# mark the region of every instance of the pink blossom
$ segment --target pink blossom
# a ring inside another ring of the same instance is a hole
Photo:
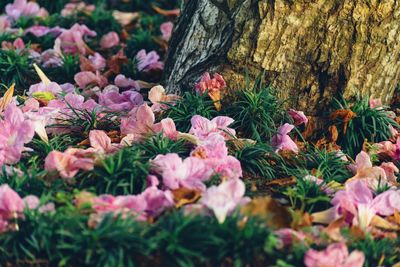
[[[87,26],[83,25],[75,24],[68,30],[63,31],[59,37],[57,38],[56,43],[57,45],[57,40],[59,40],[60,47],[65,53],[70,54],[74,54],[79,53],[85,56],[89,50],[89,49],[84,40],[85,37],[96,37],[96,32],[90,30]]]
[[[400,172],[396,165],[392,162],[383,162],[379,167],[383,169],[389,182],[390,182],[393,184],[395,184],[397,182],[397,178],[395,174]]]
[[[140,72],[148,72],[152,70],[163,70],[164,66],[163,62],[159,61],[160,60],[160,56],[154,51],[152,51],[148,53],[143,49],[137,53],[136,58],[138,62],[138,66],[137,67]]]
[[[7,4],[5,10],[8,16],[16,20],[20,17],[23,16],[34,16],[45,15],[46,11],[45,10],[40,8],[40,7],[37,3],[33,2],[29,2],[26,0],[15,0],[13,4]]]
[[[214,77],[212,79],[210,75],[207,71],[201,78],[200,82],[195,86],[196,91],[202,94],[203,94],[207,91],[209,92],[220,91],[226,87],[226,83],[222,76],[220,74],[216,73],[212,76]]]
[[[172,140],[176,140],[178,137],[179,132],[176,130],[176,126],[173,120],[169,118],[167,118],[162,120],[158,123],[154,124],[153,128],[154,132],[159,133],[161,133],[162,132],[165,137],[167,137]]]
[[[93,71],[93,72],[97,71],[104,70],[106,66],[106,61],[104,57],[100,54],[96,52],[94,55],[89,55],[88,59],[83,56],[80,56],[80,67],[81,71]]]
[[[46,50],[41,54],[39,59],[40,61],[40,65],[41,65],[46,68],[54,68],[59,67],[63,65],[63,62],[62,55],[53,49],[50,49]]]
[[[22,213],[22,212],[24,208],[24,204],[22,200],[18,194],[6,184],[4,184],[0,186],[0,219],[5,219],[3,220],[11,219],[14,215],[18,213]]]
[[[305,125],[308,123],[308,119],[302,111],[297,111],[293,109],[290,109],[288,113],[293,118],[295,126],[296,125],[306,124]]]
[[[31,210],[35,209],[39,206],[40,202],[39,198],[37,196],[31,195],[29,195],[24,198],[23,199],[24,207],[25,209],[29,209]]]
[[[172,33],[174,25],[172,22],[164,22],[166,23],[162,23],[160,27],[160,30],[162,34],[162,38],[166,41],[169,41],[172,35]]]
[[[334,207],[324,212],[313,214],[313,217],[318,218],[323,218],[323,220],[313,220],[316,222],[323,222],[328,223],[342,215],[347,221],[353,225],[358,225],[360,228],[365,229],[369,226],[375,215],[388,216],[393,215],[395,210],[400,206],[400,191],[394,190],[388,190],[380,194],[374,198],[373,194],[366,183],[361,180],[356,180],[346,184],[345,189],[338,191],[335,195],[331,202]]]
[[[393,143],[389,141],[385,141],[378,144],[379,149],[378,153],[383,153],[387,154],[395,161],[396,161],[400,160],[400,137],[397,137],[396,143],[394,145]]]
[[[326,249],[322,251],[318,251],[313,249],[308,250],[305,255],[304,262],[307,267],[362,267],[364,263],[365,259],[364,254],[360,251],[356,250],[349,254],[347,247],[345,243],[338,243],[329,245]]]
[[[388,183],[388,181],[385,170],[381,167],[373,166],[370,157],[368,153],[361,151],[356,157],[355,164],[351,164],[347,167],[355,174],[357,174],[346,182],[350,182],[357,179],[362,179],[369,184],[371,188],[376,188],[380,182],[381,186],[383,184]]]
[[[57,36],[61,34],[61,33],[65,30],[61,28],[57,26],[57,27],[50,28],[45,26],[39,25],[35,25],[30,27],[25,30],[24,34],[26,34],[30,33],[37,37],[42,37],[48,34],[50,34],[54,36]]]
[[[305,241],[306,236],[303,232],[292,230],[294,229],[288,228],[283,228],[276,231],[274,231],[274,233],[280,240],[282,246],[289,246],[296,242],[302,242],[304,239]]]
[[[34,135],[34,126],[31,121],[25,119],[23,113],[14,103],[10,103],[6,108],[4,112],[4,119],[0,121],[0,166],[7,164],[15,164],[20,160],[22,152],[26,149],[23,145],[30,142]]]
[[[159,85],[152,88],[150,89],[148,97],[149,99],[153,105],[151,107],[153,111],[159,111],[167,109],[168,105],[164,104],[167,103],[173,104],[178,98],[179,100],[179,96],[174,94],[169,94],[167,95],[163,86]]]
[[[94,11],[96,7],[93,5],[87,5],[87,4],[83,2],[80,2],[76,3],[70,3],[66,4],[61,12],[61,15],[64,17],[75,15],[81,12],[84,13],[90,13]]]
[[[11,22],[7,16],[2,15],[1,17],[0,15],[0,34],[2,34],[10,29],[11,25]]]
[[[220,224],[225,221],[227,215],[234,210],[243,199],[245,191],[245,186],[242,180],[238,179],[232,179],[227,181],[223,182],[218,186],[212,186],[204,192],[200,201],[203,205],[212,210]]]
[[[154,114],[150,107],[148,107],[146,103],[137,108],[132,111],[129,117],[121,119],[121,134],[133,134],[139,138],[144,135],[152,131],[155,120]]]
[[[370,108],[374,109],[375,108],[380,108],[378,107],[382,108],[383,104],[382,106],[382,102],[380,98],[373,98],[373,97],[372,95],[369,99],[369,104]]]
[[[205,190],[205,186],[202,181],[208,180],[210,176],[210,172],[206,167],[202,160],[195,157],[189,157],[183,160],[176,154],[167,154],[165,155],[158,155],[152,162],[153,169],[160,173],[163,179],[163,184],[166,188],[171,189],[177,189],[182,187],[190,189]]]
[[[105,195],[94,198],[91,202],[94,209],[97,213],[102,214],[112,213],[125,215],[129,214],[136,217],[137,220],[142,221],[150,217],[158,216],[164,209],[172,206],[174,202],[170,191],[163,191],[153,186],[147,188],[145,191],[138,195],[117,196]]]
[[[115,153],[119,148],[120,147],[112,143],[110,138],[104,131],[98,130],[91,130],[89,134],[89,142],[90,140],[91,147],[95,149],[96,153],[101,154]]]
[[[227,140],[232,138],[236,134],[234,129],[227,127],[235,121],[231,117],[221,116],[216,117],[210,121],[210,120],[199,115],[192,116],[191,122],[192,126],[189,132],[194,135],[201,139],[205,139],[212,133],[216,132],[224,136]]]
[[[30,96],[34,93],[41,92],[49,92],[56,96],[63,92],[62,87],[61,89],[60,85],[55,82],[45,83],[41,82],[36,84],[31,85],[27,94]]]
[[[135,91],[128,90],[121,93],[114,91],[103,92],[98,94],[99,100],[99,104],[103,106],[112,111],[131,111],[133,108],[143,104],[143,98],[141,94]]]
[[[212,133],[205,139],[200,141],[198,146],[192,151],[191,155],[202,159],[209,169],[213,170],[217,174],[221,175],[222,177],[230,179],[234,179],[242,177],[242,170],[241,165],[239,160],[232,156],[228,156],[228,149],[225,143],[224,137],[217,133]]]
[[[14,45],[15,49],[22,50],[25,48],[25,44],[23,40],[21,38],[17,38],[13,43],[13,47]]]
[[[73,178],[80,170],[84,170],[88,171],[93,169],[94,165],[94,161],[91,157],[93,153],[91,150],[87,151],[80,149],[72,148],[68,148],[65,152],[55,151],[50,152],[45,160],[45,169],[49,172],[58,172],[61,177],[66,179]]]
[[[271,141],[271,145],[275,148],[276,152],[283,151],[292,151],[296,153],[298,152],[298,148],[295,142],[292,140],[288,134],[294,129],[294,126],[287,123],[283,124],[278,130],[278,133],[273,137]]]
[[[121,74],[120,74],[116,76],[114,82],[117,87],[123,88],[127,88],[131,89],[131,88],[136,90],[140,90],[140,86],[139,83],[131,79],[126,77],[125,75]]]
[[[100,45],[102,49],[109,49],[111,48],[119,45],[120,41],[118,34],[115,32],[110,32],[101,37]]]
[[[102,87],[106,86],[108,82],[107,79],[98,72],[94,73],[89,71],[83,71],[76,74],[75,73],[74,79],[77,84],[80,88],[84,89],[89,85],[97,85],[101,87]]]

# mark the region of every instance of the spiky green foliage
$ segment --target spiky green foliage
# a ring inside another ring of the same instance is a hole
[[[212,100],[205,94],[200,95],[187,92],[174,104],[165,104],[169,107],[164,111],[163,117],[167,118],[171,118],[175,122],[177,130],[183,132],[187,132],[191,129],[191,124],[190,119],[195,115],[199,115],[209,119],[211,119],[218,115]]]
[[[129,58],[134,58],[138,52],[142,49],[144,49],[147,51],[158,50],[159,46],[158,45],[154,43],[153,34],[150,32],[146,30],[142,29],[138,29],[127,41],[126,54]]]
[[[348,170],[347,165],[349,165],[349,162],[344,160],[342,155],[337,151],[329,151],[325,148],[321,149],[308,145],[307,149],[298,156],[303,160],[298,162],[301,166],[296,166],[301,169],[314,170],[316,174],[316,176],[321,177],[324,181],[329,182],[334,181],[342,183],[352,176],[352,173]]]
[[[126,195],[129,194],[137,194],[143,191],[146,186],[146,179],[149,172],[149,165],[143,156],[143,152],[132,148],[126,148],[119,151],[114,155],[106,157],[101,163],[100,166],[96,166],[93,171],[82,173],[80,174],[78,179],[78,188],[92,190],[98,194]]]
[[[32,61],[27,54],[16,50],[3,50],[3,48],[0,52],[0,78],[1,82],[5,84],[10,85],[15,82],[16,84],[16,94],[22,94],[28,88],[30,84],[37,82],[38,78],[36,78],[35,74],[32,68]]]
[[[297,178],[297,182],[295,186],[287,188],[283,193],[288,199],[292,208],[296,209],[300,209],[302,211],[311,213],[324,210],[330,207],[330,202],[331,198],[322,190],[326,186],[325,183],[319,184],[319,185],[312,181],[303,178],[306,177],[301,178]]]
[[[119,123],[116,119],[117,114],[115,112],[111,112],[104,110],[101,117],[99,115],[99,110],[95,108],[94,110],[79,109],[72,107],[68,102],[67,105],[73,113],[64,113],[64,119],[59,118],[56,124],[49,125],[48,127],[58,128],[62,129],[63,128],[69,129],[72,133],[88,135],[89,131],[96,129],[109,131],[118,129]]]
[[[240,148],[234,148],[234,155],[241,163],[242,168],[244,172],[249,174],[254,177],[260,178],[264,181],[269,180],[276,178],[276,170],[274,164],[277,160],[279,156],[277,155],[269,145],[258,142],[254,144],[247,144]]]
[[[341,101],[335,100],[336,109],[349,109],[357,115],[349,121],[347,127],[347,131],[344,132],[345,121],[338,117],[334,122],[338,129],[339,133],[339,138],[337,142],[343,150],[351,156],[354,157],[362,150],[362,146],[365,140],[369,142],[380,142],[389,139],[392,135],[390,126],[396,128],[400,128],[400,127],[389,115],[387,107],[370,108],[368,98],[363,99],[358,101],[351,105],[344,100]]]
[[[47,10],[50,14],[53,13],[59,12],[63,9],[66,4],[70,2],[69,0],[61,0],[53,1],[43,0],[39,0],[37,1],[39,5]]]
[[[50,138],[48,142],[46,142],[38,138],[34,138],[31,143],[27,146],[33,150],[29,152],[29,159],[37,158],[36,163],[43,168],[44,160],[49,153],[54,150],[60,151],[64,151],[69,147],[75,146],[79,142],[79,138],[75,137],[71,135],[64,134],[62,135],[56,135]],[[25,161],[23,158],[23,162]]]
[[[350,250],[356,249],[362,251],[365,257],[364,267],[383,266],[392,266],[400,261],[399,253],[400,241],[397,237],[397,239],[382,238],[384,239],[375,239],[368,234],[363,240],[353,238],[352,242],[348,245]]]
[[[261,77],[259,77],[252,86],[248,78],[246,87],[236,91],[235,99],[234,105],[230,105],[225,109],[223,111],[226,115],[235,119],[234,127],[239,130],[239,133],[248,138],[263,142],[269,141],[276,132],[276,124],[280,123],[285,118],[285,113],[282,108],[282,104],[275,96],[271,87],[265,85]]]
[[[180,211],[168,214],[153,224],[141,223],[135,221],[133,217],[124,218],[107,216],[98,224],[94,227],[89,227],[87,221],[89,217],[69,204],[52,213],[41,213],[34,211],[26,211],[24,218],[18,219],[19,231],[10,232],[0,235],[0,264],[4,266],[8,263],[33,264],[41,263],[52,266],[100,266],[104,267],[121,266],[221,266],[230,261],[236,266],[244,266],[258,264],[274,263],[274,248],[276,241],[271,234],[270,230],[256,219],[250,219],[241,223],[242,218],[237,216],[229,217],[223,224],[219,224],[213,216],[184,216]]]
[[[73,81],[74,79],[75,74],[79,72],[80,70],[80,66],[79,55],[65,54],[62,57],[62,65],[58,67],[52,68],[43,68],[43,70],[49,78],[50,80],[61,84]]]
[[[189,155],[190,151],[190,147],[185,140],[172,140],[167,137],[164,137],[163,133],[158,133],[145,140],[144,142],[136,145],[136,149],[143,151],[144,153],[143,157],[147,159],[154,159],[158,155],[162,154],[164,155],[170,153],[175,153],[181,156],[181,157],[185,157]]]

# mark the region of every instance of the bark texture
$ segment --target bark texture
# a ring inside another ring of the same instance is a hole
[[[325,108],[331,99],[342,95],[348,99],[358,96],[372,95],[383,99],[385,103],[390,102],[400,78],[400,1],[393,0],[230,0],[187,0],[171,41],[169,54],[166,65],[165,79],[169,92],[178,92],[191,89],[205,70],[217,71],[223,74],[232,90],[243,81],[247,69],[253,77],[264,71],[266,80],[277,89],[281,98],[287,100],[292,107],[308,111],[312,115],[316,115]]]

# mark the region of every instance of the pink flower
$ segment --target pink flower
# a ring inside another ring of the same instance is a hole
[[[22,213],[22,212],[24,208],[24,204],[22,200],[19,195],[6,184],[4,184],[0,186],[0,219],[6,220],[12,218],[16,215],[14,214]]]
[[[1,17],[0,15],[0,34],[2,34],[10,29],[11,25],[11,22],[7,16],[2,15]]]
[[[136,58],[138,62],[138,66],[137,67],[140,72],[148,72],[152,70],[163,70],[164,66],[163,62],[159,61],[160,57],[155,51],[152,51],[148,53],[143,49],[137,53]]]
[[[380,194],[374,198],[372,192],[366,183],[361,180],[356,180],[346,184],[345,189],[337,192],[331,202],[334,207],[323,212],[313,214],[314,222],[328,223],[342,215],[347,221],[353,225],[357,225],[362,229],[367,229],[375,215],[388,216],[393,215],[395,211],[400,206],[400,191],[396,190],[388,190]]]
[[[280,240],[282,246],[289,246],[296,242],[302,242],[306,237],[306,236],[303,232],[292,230],[294,229],[288,228],[284,228],[274,231],[274,233]]]
[[[150,107],[149,108],[146,103],[131,111],[132,115],[127,118],[121,118],[121,134],[133,134],[139,138],[144,135],[152,131],[155,120],[154,114]]]
[[[119,146],[114,144],[113,145],[110,138],[104,131],[98,130],[91,130],[89,134],[89,139],[91,146],[97,152],[95,153],[102,154],[115,153],[119,148]]]
[[[34,135],[34,126],[32,122],[25,119],[23,114],[21,110],[16,107],[14,103],[10,103],[6,108],[4,112],[4,119],[0,121],[0,166],[7,164],[15,164],[20,160],[22,152],[26,149],[23,145],[30,142]]]
[[[102,70],[106,67],[106,61],[104,57],[102,57],[102,55],[96,52],[93,56],[91,54],[88,59],[82,56],[80,58],[80,69],[83,71],[89,71],[94,72]]]
[[[126,77],[125,75],[121,74],[120,74],[116,76],[114,82],[117,87],[123,88],[127,88],[131,89],[131,88],[136,90],[140,90],[140,86],[139,83],[131,79]]]
[[[370,108],[374,109],[376,108],[380,108],[378,107],[382,108],[383,104],[382,106],[382,102],[380,98],[373,98],[373,97],[372,95],[369,99],[369,102]]]
[[[400,137],[397,137],[397,139],[396,144],[393,144],[393,143],[389,141],[385,141],[378,144],[379,149],[378,153],[383,153],[387,154],[395,161],[396,161],[400,160]]]
[[[114,91],[103,92],[98,94],[99,100],[99,104],[103,106],[112,111],[131,111],[133,108],[143,104],[143,98],[141,94],[135,91],[128,90],[121,93]]]
[[[119,45],[120,41],[118,34],[115,32],[109,32],[101,38],[100,45],[102,49],[108,49]]]
[[[25,48],[25,44],[23,40],[21,38],[17,38],[13,43],[13,47],[14,45],[15,49],[22,50]]]
[[[31,195],[29,195],[24,198],[23,199],[24,207],[25,209],[29,209],[31,210],[35,209],[39,206],[40,202],[39,198],[37,196]]]
[[[356,157],[355,164],[351,164],[347,167],[355,174],[357,174],[346,182],[350,182],[357,179],[362,179],[369,184],[371,188],[376,188],[380,182],[382,186],[382,184],[389,182],[388,181],[385,170],[381,167],[373,166],[370,157],[368,153],[361,151]]]
[[[295,126],[296,125],[306,124],[305,125],[308,123],[308,119],[302,111],[297,111],[293,109],[290,109],[288,113],[293,118]]]
[[[38,16],[41,12],[44,16],[46,10],[41,10],[39,5],[37,3],[33,2],[27,2],[27,0],[15,0],[13,4],[7,4],[5,9],[8,16],[16,20],[20,17],[23,16]]]
[[[97,197],[90,201],[95,211],[100,215],[110,213],[127,215],[129,214],[136,217],[137,221],[143,221],[150,217],[158,216],[165,209],[173,205],[173,198],[171,192],[159,190],[158,188],[152,186],[147,188],[145,191],[138,195],[117,196],[105,195]]]
[[[53,49],[47,49],[49,50],[45,50],[41,55],[39,59],[40,61],[40,65],[41,65],[46,68],[54,68],[59,67],[63,65],[63,62],[62,55]]]
[[[53,151],[49,153],[45,160],[45,169],[49,172],[58,172],[61,177],[66,179],[73,178],[80,170],[84,170],[88,171],[93,169],[94,165],[94,161],[91,157],[93,153],[89,150],[90,151],[86,151],[81,149],[72,148],[68,148],[65,152]]]
[[[171,189],[177,189],[182,187],[190,189],[195,189],[203,191],[206,188],[202,181],[208,180],[210,176],[210,172],[206,167],[202,160],[195,157],[189,157],[183,160],[176,154],[168,154],[164,155],[159,155],[152,161],[152,165],[155,170],[160,173],[163,179],[163,183],[166,188]]]
[[[87,4],[83,2],[78,2],[80,3],[70,3],[66,4],[61,12],[61,14],[63,17],[75,15],[82,12],[83,13],[89,13],[89,14],[94,11],[96,7],[93,5],[87,5]]]
[[[234,179],[223,182],[218,186],[212,186],[204,192],[200,201],[203,205],[212,210],[220,224],[225,221],[227,215],[235,209],[242,201],[244,196],[245,190],[245,186],[242,180],[238,179]]]
[[[84,89],[89,85],[97,85],[101,87],[105,87],[108,83],[107,79],[98,72],[94,73],[89,71],[84,71],[76,74],[75,73],[74,79],[77,84],[80,88]]]
[[[45,26],[39,25],[35,25],[30,27],[25,30],[24,34],[26,34],[30,33],[37,37],[42,37],[48,34],[52,34],[53,36],[57,36],[61,34],[61,33],[65,30],[61,28],[57,26],[57,27],[50,28]]]
[[[160,27],[160,30],[162,34],[162,38],[166,41],[169,41],[172,35],[172,33],[174,25],[172,22],[164,22],[166,23],[162,23]]]
[[[202,94],[203,94],[207,91],[209,92],[220,91],[226,87],[226,83],[222,76],[220,74],[216,73],[213,75],[213,79],[207,71],[206,73],[204,73],[199,83],[195,86],[196,91]]]
[[[179,97],[178,95],[172,94],[167,95],[163,86],[159,85],[152,88],[150,89],[148,97],[149,99],[153,105],[151,107],[153,111],[159,111],[167,109],[168,106],[164,103],[174,103]]]
[[[313,249],[308,250],[305,255],[304,262],[307,267],[362,267],[365,261],[365,257],[363,253],[356,250],[349,254],[347,247],[345,243],[337,243],[329,245],[326,249],[322,251],[318,251]]]
[[[397,178],[395,174],[395,173],[399,173],[399,170],[396,165],[392,162],[383,162],[379,167],[383,169],[389,182],[390,182],[393,184],[395,184],[397,182]]]
[[[60,44],[60,48],[67,54],[74,54],[79,53],[85,56],[89,49],[84,40],[85,37],[96,37],[96,32],[90,30],[87,26],[83,25],[75,24],[68,30],[63,31],[59,37],[57,38],[56,43],[57,45],[57,39]]]
[[[221,175],[222,177],[230,179],[234,179],[242,177],[242,170],[240,162],[234,157],[228,155],[228,149],[225,143],[224,137],[217,133],[212,133],[205,139],[200,141],[199,145],[192,151],[191,155],[202,159],[209,169],[213,170],[217,174]]]
[[[298,148],[296,144],[290,137],[288,134],[294,129],[294,126],[287,123],[286,123],[278,129],[278,133],[273,137],[271,141],[271,145],[275,148],[276,152],[283,151],[292,151],[296,153],[298,152]]]
[[[165,137],[167,137],[172,140],[176,140],[178,137],[179,132],[176,130],[176,126],[173,120],[169,118],[167,118],[162,120],[158,123],[154,124],[153,128],[154,132],[159,133],[161,133],[162,132]]]
[[[34,93],[41,92],[49,92],[56,96],[63,92],[63,91],[59,84],[55,82],[51,82],[47,84],[42,82],[39,83],[31,85],[27,94],[30,96]]]
[[[236,134],[234,129],[227,127],[235,121],[231,117],[221,116],[216,117],[210,121],[210,120],[199,115],[192,116],[191,122],[192,126],[189,132],[194,135],[201,139],[205,139],[212,133],[218,133],[225,137],[227,140],[232,138]]]

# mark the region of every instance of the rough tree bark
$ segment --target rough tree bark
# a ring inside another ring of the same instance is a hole
[[[243,80],[247,69],[254,77],[264,71],[266,80],[277,89],[280,97],[289,101],[290,105],[314,115],[318,114],[332,98],[342,95],[349,99],[359,95],[373,95],[381,98],[387,103],[392,97],[400,77],[400,1],[393,0],[204,0],[187,0],[171,41],[165,72],[166,83],[170,92],[179,92],[191,88],[205,70],[217,71],[223,74],[232,90]]]

